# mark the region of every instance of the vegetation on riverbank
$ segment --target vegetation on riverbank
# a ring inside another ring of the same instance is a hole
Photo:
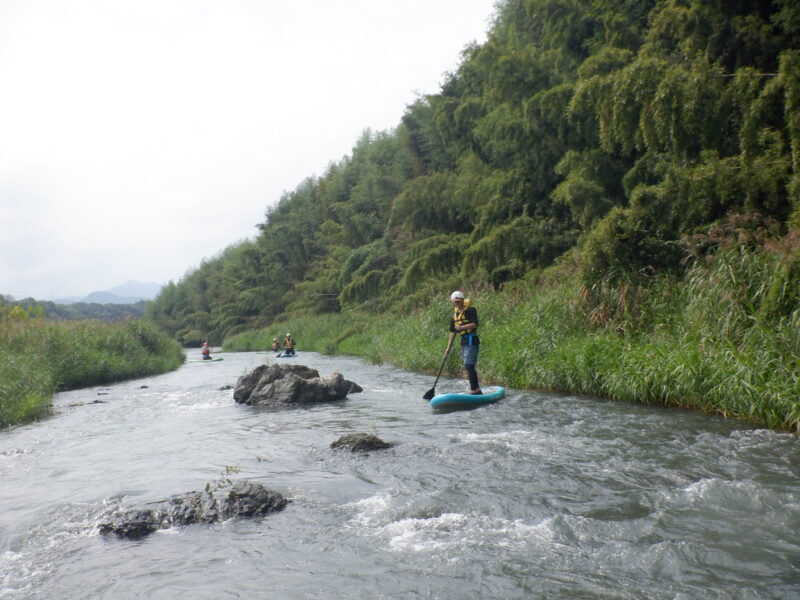
[[[754,247],[756,231],[743,231],[710,261],[697,262],[680,281],[670,276],[645,289],[621,286],[590,290],[582,286],[577,266],[566,259],[529,283],[510,285],[497,293],[485,287],[472,295],[480,314],[483,345],[478,368],[484,383],[497,382],[511,387],[570,392],[620,400],[694,408],[784,430],[797,430],[800,423],[800,310],[796,303],[800,260],[797,241],[782,239]],[[288,319],[261,331],[248,331],[225,341],[227,350],[265,350],[273,339],[290,330],[298,343],[298,351],[353,354],[374,362],[386,362],[415,371],[435,373],[441,365],[451,307],[445,292],[430,297],[426,307],[405,316],[391,312],[382,316],[354,311],[334,315]],[[443,373],[457,377],[462,365],[453,351]],[[589,298],[593,294],[603,294],[602,300]]]
[[[72,320],[97,320],[107,322],[116,322],[128,319],[144,317],[146,305],[144,300],[130,304],[95,303],[79,302],[68,304],[61,304],[50,301],[38,300],[30,297],[15,301],[11,296],[0,295],[0,301],[7,306],[18,306],[23,309],[35,306],[40,313],[41,317],[47,320],[59,321]]]
[[[53,395],[56,391],[107,383],[164,372],[177,368],[184,360],[182,347],[154,325],[142,320],[132,320],[111,324],[92,321],[50,322],[38,317],[34,308],[32,314],[19,307],[0,305],[0,428],[29,421],[46,415],[50,411]]]
[[[411,104],[395,131],[363,134],[350,156],[305,181],[270,208],[256,238],[234,245],[167,287],[148,308],[148,315],[184,344],[202,342],[239,344],[251,329],[283,334],[289,327],[302,345],[353,353],[415,369],[436,370],[442,357],[428,330],[438,332],[442,318],[431,305],[457,287],[474,295],[484,309],[488,345],[480,362],[483,375],[517,387],[540,387],[631,400],[697,407],[790,429],[797,428],[800,192],[800,4],[791,0],[719,2],[699,0],[500,0],[485,43],[468,47],[440,90]],[[495,334],[504,351],[492,349]]]

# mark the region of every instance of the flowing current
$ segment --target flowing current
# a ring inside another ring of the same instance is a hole
[[[317,368],[323,377],[337,370],[365,389],[343,401],[309,407],[258,408],[235,404],[230,386],[256,365],[277,360],[271,354],[225,353],[223,362],[185,364],[173,373],[112,385],[57,394],[52,418],[0,431],[0,598],[7,599],[381,599],[385,598],[492,599],[568,598],[587,599],[800,598],[800,458],[796,437],[701,414],[571,396],[511,390],[501,402],[478,409],[438,414],[421,398],[435,378],[346,358],[303,353],[291,361]],[[256,481],[292,500],[285,509],[265,517],[163,530],[136,541],[98,534],[98,524],[114,511],[196,490],[218,481],[228,466],[239,467],[231,479]],[[366,454],[330,450],[330,444],[346,433],[373,433],[394,447]],[[465,390],[464,381],[442,379],[436,392]]]

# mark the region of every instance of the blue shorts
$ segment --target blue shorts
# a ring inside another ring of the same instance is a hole
[[[464,366],[475,366],[477,362],[479,351],[480,345],[461,345],[461,355]]]

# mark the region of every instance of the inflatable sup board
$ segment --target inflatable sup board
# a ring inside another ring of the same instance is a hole
[[[430,402],[432,408],[447,409],[470,408],[493,403],[503,398],[505,392],[505,388],[500,386],[491,386],[482,390],[484,394],[475,395],[464,393],[452,393],[440,394],[433,397]]]

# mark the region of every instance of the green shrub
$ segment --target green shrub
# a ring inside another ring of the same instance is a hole
[[[170,339],[153,324],[142,320],[131,320],[113,324],[91,321],[48,322],[40,319],[11,319],[7,316],[0,319],[0,427],[26,422],[49,413],[52,396],[56,391],[100,384],[165,372],[178,367],[184,360],[182,349],[176,341]]]

